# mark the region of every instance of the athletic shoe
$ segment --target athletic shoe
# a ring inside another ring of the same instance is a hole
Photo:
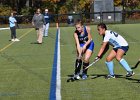
[[[110,75],[110,74],[106,76],[106,80],[107,79],[115,78],[115,75]]]
[[[48,35],[46,36],[42,36],[44,37],[48,37]]]
[[[81,77],[77,74],[78,75],[74,75],[74,78],[77,80],[81,79],[79,78]]]
[[[85,74],[83,74],[82,77],[83,80],[87,79],[87,75]]]
[[[130,77],[134,75],[135,73],[132,71],[128,71],[126,75],[126,77]]]
[[[16,39],[12,39],[10,40],[14,42],[15,40]]]
[[[15,40],[16,42],[21,41],[19,39],[15,38]]]

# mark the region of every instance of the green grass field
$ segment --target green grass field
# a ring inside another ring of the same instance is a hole
[[[49,37],[43,39],[44,43],[40,45],[31,43],[36,41],[36,33],[34,29],[17,29],[17,36],[22,41],[13,43],[9,40],[10,38],[10,30],[0,30],[0,42],[1,40],[0,49],[0,100],[48,100],[50,91],[51,79],[55,45],[56,33],[56,28],[49,28]],[[134,99],[135,100],[139,100],[140,96],[139,94],[140,90],[140,83],[137,82],[140,80],[140,67],[134,70],[136,75],[130,78],[125,77],[126,72],[116,60],[114,60],[115,68],[115,72],[119,77],[115,79],[106,80],[105,77],[108,73],[107,69],[105,65],[105,55],[102,60],[101,60],[92,67],[89,68],[88,73],[89,76],[87,80],[81,80],[73,82],[66,82],[70,75],[72,75],[74,70],[74,64],[76,57],[75,45],[73,37],[73,33],[75,29],[74,27],[60,27],[61,33],[60,48],[61,56],[61,96],[62,100],[130,100]],[[115,25],[108,25],[108,28],[113,30],[119,33],[128,41],[130,48],[125,58],[131,66],[134,66],[140,57],[140,28],[140,24],[117,24]],[[92,62],[96,56],[101,45],[102,37],[99,36],[96,30],[96,26],[91,26],[92,36],[95,43],[95,49],[93,54],[90,60]]]

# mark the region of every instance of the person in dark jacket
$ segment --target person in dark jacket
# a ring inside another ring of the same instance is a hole
[[[50,14],[48,13],[48,9],[45,9],[44,17],[45,21],[45,25],[44,29],[45,27],[43,36],[46,37],[48,36],[48,33],[50,21]]]

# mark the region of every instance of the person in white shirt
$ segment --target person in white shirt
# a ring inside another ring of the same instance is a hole
[[[11,33],[11,41],[19,41],[21,40],[17,39],[16,34],[16,25],[17,21],[14,17],[14,13],[12,12],[10,17],[9,18],[9,22]]]
[[[104,50],[108,50],[105,48],[109,45],[112,45],[113,47],[113,48],[109,54],[106,59],[106,62],[105,62],[108,69],[109,73],[106,78],[108,79],[113,78],[115,78],[114,70],[113,59],[116,58],[116,59],[122,66],[127,72],[126,77],[132,77],[130,76],[134,75],[134,73],[130,67],[127,62],[123,57],[123,55],[125,55],[129,48],[127,41],[120,35],[117,33],[111,30],[107,30],[107,28],[105,24],[103,23],[101,23],[97,25],[97,28],[100,36],[101,34],[103,37],[103,42],[98,54],[98,55],[95,59],[95,60],[97,59],[101,59],[104,53],[105,52],[107,52]]]

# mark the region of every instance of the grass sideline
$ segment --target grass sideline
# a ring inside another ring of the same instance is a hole
[[[56,33],[56,28],[49,28],[49,37],[43,39],[44,43],[42,45],[34,44],[30,44],[36,41],[36,33],[34,29],[26,35],[20,39],[20,42],[16,42],[1,52],[0,53],[0,100],[49,100],[50,85],[52,68],[53,62],[54,52]],[[75,29],[74,27],[60,27],[61,33],[61,38],[60,42],[61,54],[61,92],[62,100],[119,100],[117,99],[124,100],[133,100],[131,99],[139,100],[140,96],[139,94],[140,90],[140,83],[137,82],[140,80],[140,68],[134,69],[136,75],[131,78],[125,78],[126,71],[120,66],[116,60],[114,60],[115,68],[115,72],[119,77],[119,78],[107,80],[104,77],[108,72],[104,62],[105,61],[105,57],[88,70],[89,77],[87,80],[67,83],[68,76],[72,75],[74,70],[74,64],[76,56],[75,45],[73,37],[73,33]],[[125,58],[131,66],[135,65],[135,64],[139,58],[140,52],[139,53],[140,46],[139,48],[140,42],[140,33],[139,24],[119,24],[111,25],[113,24],[109,25],[108,24],[108,28],[113,30],[121,34],[128,41],[130,48]],[[98,34],[96,30],[96,26],[91,26],[92,36],[95,43],[95,48],[94,53],[91,58],[91,62],[96,56],[98,52],[102,39]],[[1,40],[0,50],[10,43],[9,39],[10,37],[10,30],[0,30],[0,42]],[[28,32],[31,29],[17,29],[17,38]]]
[[[0,80],[1,78],[0,85],[0,99],[3,100],[12,100],[10,99],[17,100],[41,100],[48,99],[50,89],[50,85],[51,73],[53,62],[54,48],[55,42],[56,28],[51,28],[49,34],[49,38],[44,38],[44,43],[41,45],[33,44],[31,43],[36,41],[36,33],[34,29],[29,33],[25,36],[20,39],[22,41],[18,42],[15,42],[10,46],[6,49],[4,51],[0,52]],[[0,32],[1,38],[1,42],[0,49],[4,48],[7,44],[11,43],[11,41],[9,41],[10,35],[10,30],[4,30]],[[31,29],[21,29],[17,30],[17,37],[19,37],[28,32]]]

